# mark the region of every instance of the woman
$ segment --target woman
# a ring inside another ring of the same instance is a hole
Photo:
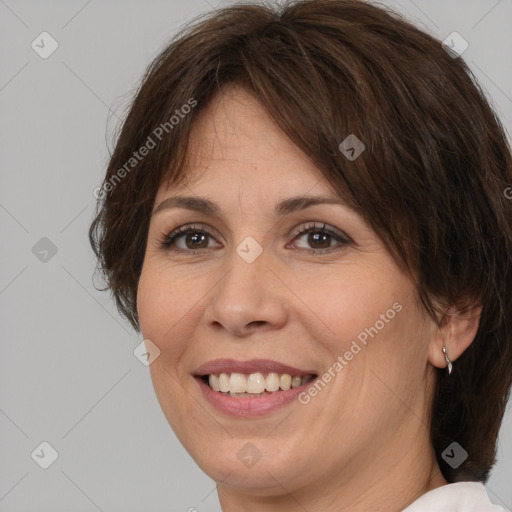
[[[495,461],[496,441],[512,381],[512,203],[505,194],[512,181],[511,155],[504,131],[461,58],[395,14],[364,2],[348,0],[309,0],[273,6],[239,5],[218,11],[184,31],[151,63],[124,123],[105,175],[98,212],[90,231],[91,242],[120,311],[144,337],[155,391],[167,420],[196,463],[217,483],[222,511],[446,511],[482,512],[503,510],[491,504],[483,486]]]

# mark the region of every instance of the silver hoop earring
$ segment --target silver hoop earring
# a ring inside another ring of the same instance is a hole
[[[447,354],[446,348],[444,345],[442,349],[447,365],[447,366],[448,375],[451,375],[453,367],[453,366]]]

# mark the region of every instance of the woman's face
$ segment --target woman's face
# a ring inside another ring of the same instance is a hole
[[[420,439],[428,439],[428,403],[433,380],[427,354],[434,327],[419,308],[413,284],[399,269],[381,241],[357,213],[342,204],[323,202],[308,206],[306,200],[290,201],[297,196],[338,198],[318,169],[274,124],[260,105],[241,89],[229,88],[204,111],[193,129],[187,185],[169,188],[162,186],[157,194],[138,291],[138,310],[143,336],[157,346],[161,353],[150,366],[153,383],[164,414],[183,445],[205,472],[225,486],[249,489],[254,493],[270,494],[366,476],[366,486],[398,461],[419,456],[415,451]],[[193,201],[171,204],[170,198],[194,196],[215,204],[215,211],[189,209]],[[240,392],[248,386],[252,396],[216,391],[203,382],[213,373],[212,386]],[[192,224],[191,232],[166,240],[176,229]]]

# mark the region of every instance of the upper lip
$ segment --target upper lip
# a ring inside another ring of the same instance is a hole
[[[249,374],[258,372],[263,373],[268,373],[273,372],[281,374],[288,374],[295,376],[315,375],[315,371],[304,370],[267,359],[255,359],[243,361],[232,359],[215,359],[203,364],[194,371],[194,375],[199,376],[224,373],[236,373]]]

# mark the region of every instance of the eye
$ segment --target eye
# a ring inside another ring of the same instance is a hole
[[[316,255],[328,253],[341,249],[351,243],[349,237],[340,232],[327,228],[325,224],[318,225],[313,223],[301,227],[295,234],[294,241],[298,239],[303,238],[307,235],[306,242],[313,249],[303,248],[298,249],[302,251],[305,251],[309,254]],[[337,245],[332,245],[332,241],[337,242]]]
[[[185,225],[178,228],[164,238],[160,245],[164,250],[178,252],[186,252],[192,254],[198,254],[209,248],[208,239],[213,237],[208,231],[193,225]],[[181,247],[178,242],[181,242]]]
[[[220,244],[212,246],[210,242],[214,240],[212,234],[201,226],[190,225],[186,225],[178,228],[164,237],[160,244],[163,250],[179,253],[186,253],[193,255],[203,253],[206,249],[218,248],[222,246]],[[325,224],[311,223],[300,228],[293,233],[293,244],[295,247],[295,241],[308,235],[306,241],[312,248],[311,249],[298,247],[297,250],[307,252],[308,254],[317,255],[328,253],[341,249],[351,243],[350,238],[337,230],[327,228]],[[332,242],[337,242],[333,246]]]

